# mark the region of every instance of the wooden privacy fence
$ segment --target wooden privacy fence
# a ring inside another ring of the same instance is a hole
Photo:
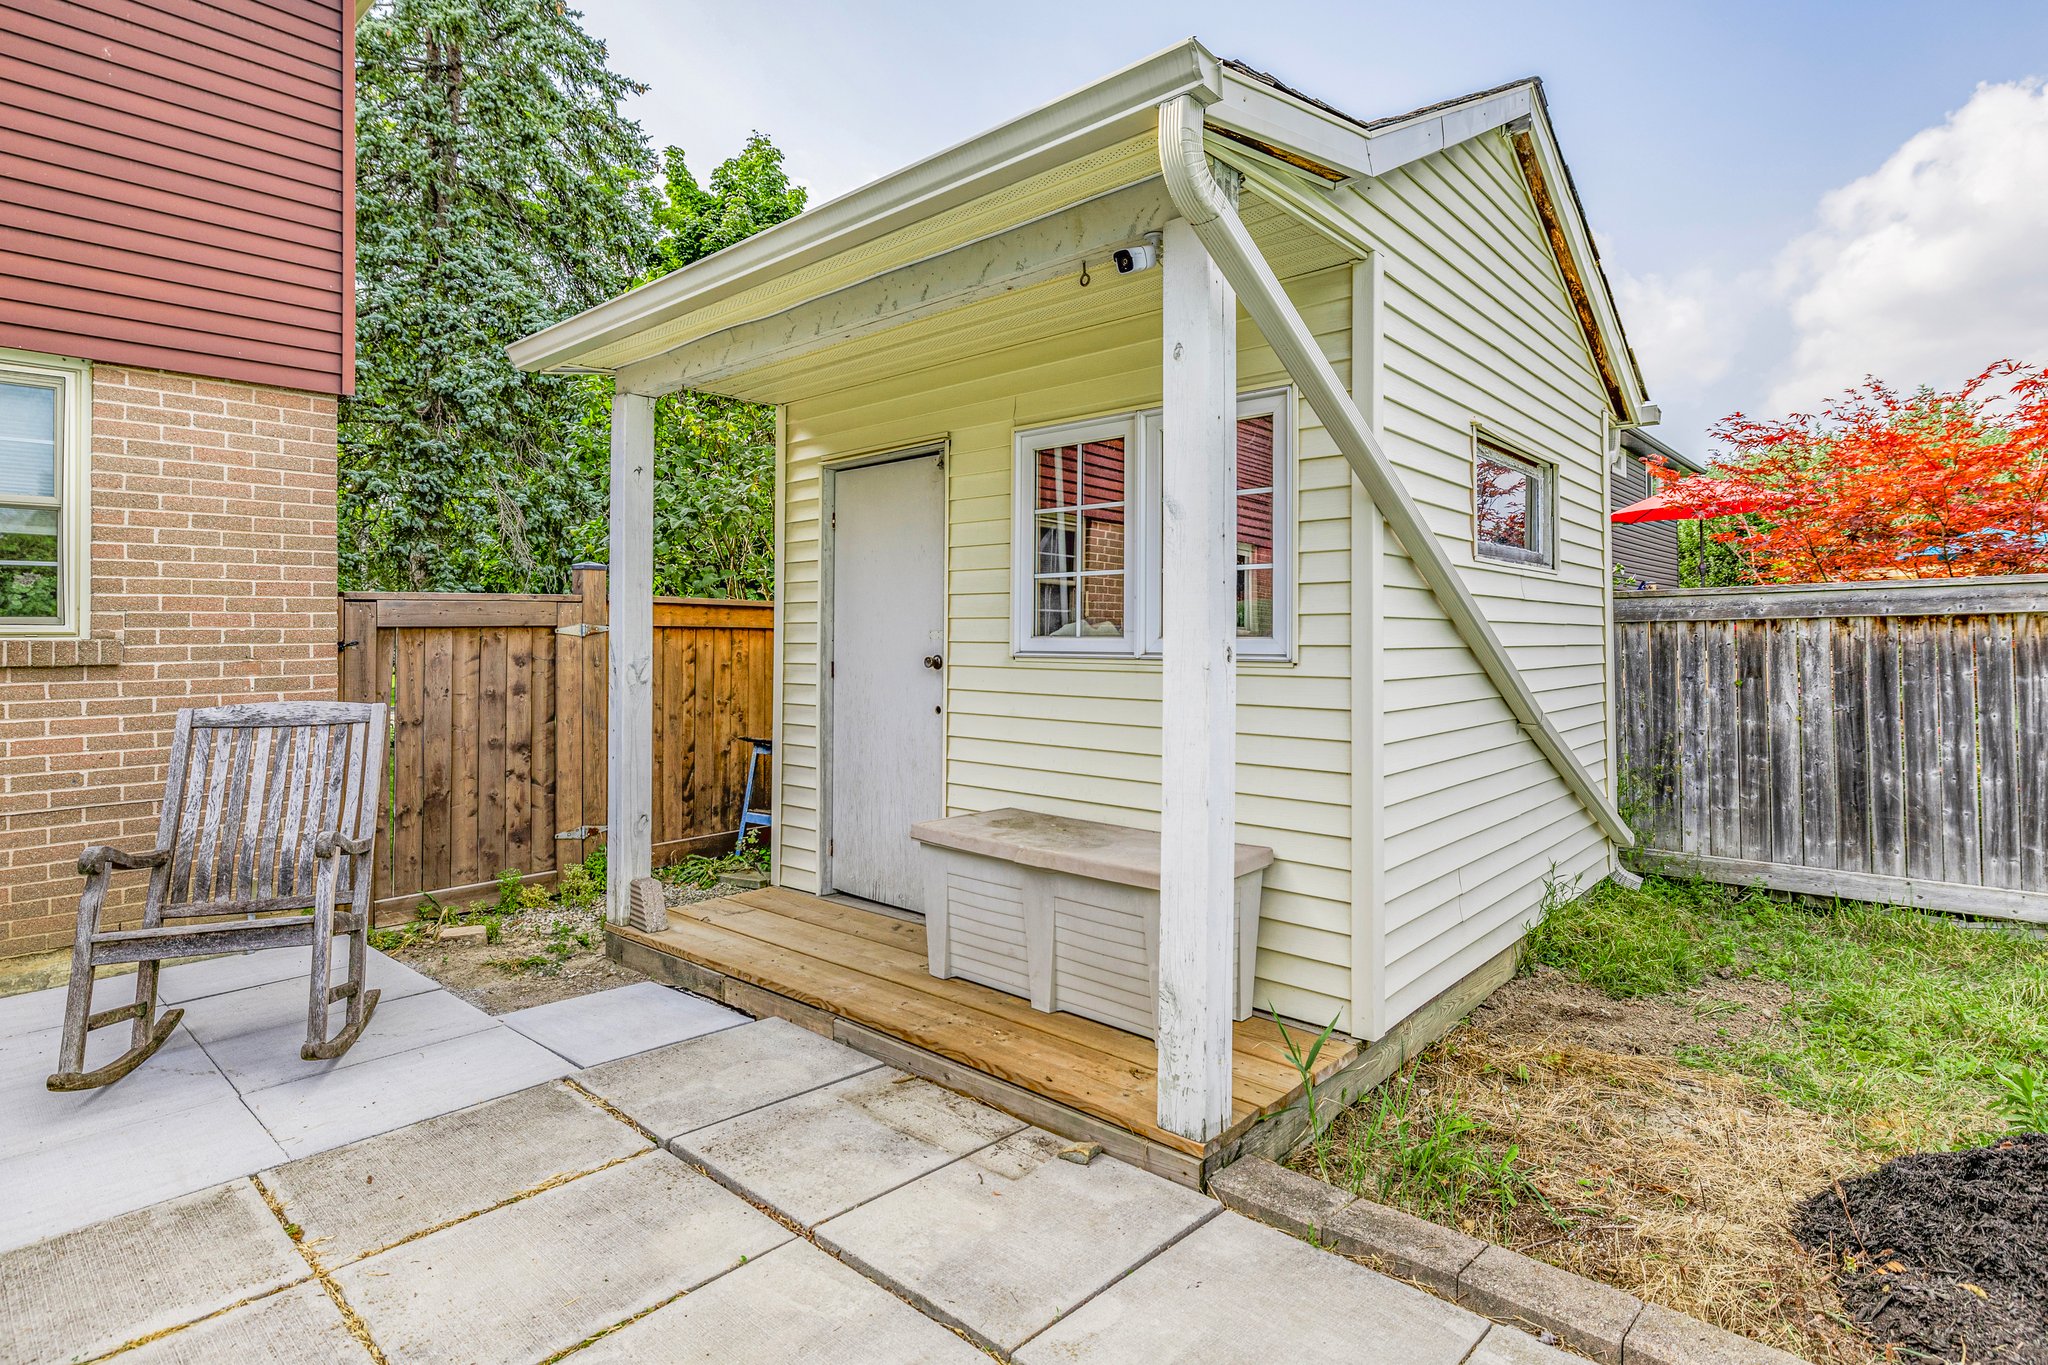
[[[444,900],[485,895],[505,868],[544,882],[600,845],[606,819],[607,711],[606,575],[602,566],[577,566],[572,595],[351,593],[340,600],[341,699],[390,701],[392,708],[392,750],[372,895],[386,919],[409,913],[429,896]],[[653,851],[657,865],[688,853],[729,846],[735,837],[748,759],[742,736],[767,737],[771,721],[772,606],[763,602],[655,599]]]
[[[1626,799],[1636,805],[1649,852],[1718,880],[2034,921],[2048,921],[2048,615],[2048,576],[1617,594],[1619,734]]]

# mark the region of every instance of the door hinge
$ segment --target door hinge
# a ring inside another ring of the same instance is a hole
[[[555,833],[554,838],[559,841],[566,840],[580,840],[589,838],[595,834],[607,832],[607,825],[585,825],[569,830]]]
[[[836,660],[828,661],[828,678],[832,678],[836,679]]]
[[[594,634],[608,633],[608,625],[587,623],[577,623],[555,628],[554,634],[581,638]]]

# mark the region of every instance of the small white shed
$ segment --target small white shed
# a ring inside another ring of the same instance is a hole
[[[649,719],[651,398],[690,387],[777,406],[775,886],[927,915],[946,909],[920,823],[1005,809],[1157,832],[1157,1127],[1205,1143],[1229,1128],[1239,844],[1269,850],[1250,948],[1255,1005],[1369,1043],[1512,949],[1541,904],[1546,878],[1598,880],[1629,836],[1615,806],[1608,497],[1623,430],[1654,422],[1534,79],[1393,117],[1356,119],[1189,41],[515,345],[524,368],[613,374],[611,906],[619,921],[648,858],[645,743]],[[994,938],[1010,933],[1007,903],[965,882]]]

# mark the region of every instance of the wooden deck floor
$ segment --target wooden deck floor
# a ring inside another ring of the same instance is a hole
[[[670,929],[657,935],[614,929],[616,941],[654,951],[894,1039],[1201,1162],[1297,1096],[1301,1087],[1273,1021],[1256,1017],[1235,1024],[1233,1115],[1230,1130],[1206,1147],[1161,1129],[1156,1124],[1156,1050],[1151,1040],[1070,1014],[1038,1012],[1020,998],[964,981],[934,978],[928,971],[923,924],[782,889],[765,889],[670,910]],[[1339,1069],[1358,1052],[1357,1044],[1334,1037],[1318,1059],[1319,1078]]]

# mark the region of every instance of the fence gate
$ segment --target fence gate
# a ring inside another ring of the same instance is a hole
[[[2048,576],[1617,594],[1618,719],[1625,801],[1648,833],[1647,850],[1717,880],[2035,921],[2048,921],[2048,615]]]
[[[505,868],[544,882],[601,844],[606,816],[607,590],[604,568],[580,567],[570,595],[345,593],[340,602],[341,699],[391,703],[393,745],[372,897],[386,920],[408,914],[429,896],[446,901],[487,894]],[[730,847],[736,835],[746,758],[741,736],[768,736],[771,723],[772,605],[761,602],[655,599],[653,851],[657,864],[694,852]]]

